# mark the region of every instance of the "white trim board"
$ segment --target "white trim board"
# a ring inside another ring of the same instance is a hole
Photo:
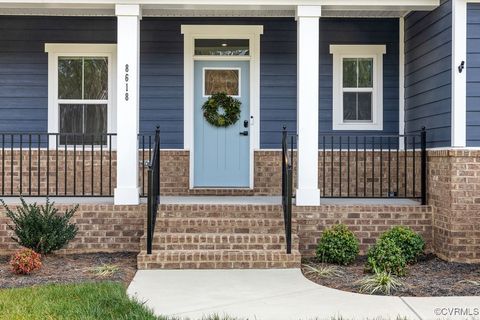
[[[405,20],[403,17],[399,19],[399,119],[398,117],[399,125],[399,135],[401,136],[405,134]],[[405,146],[404,139],[399,138],[399,146],[402,151]]]
[[[57,44],[45,43],[45,50],[48,54],[48,133],[59,133],[59,110],[58,106],[60,101],[58,98],[58,57],[95,57],[102,56],[108,58],[108,85],[107,114],[108,118],[107,123],[107,133],[116,133],[116,56],[117,44]],[[49,140],[49,144],[50,148],[54,148],[56,143],[54,135]],[[86,103],[94,103],[97,101],[86,101]]]
[[[260,143],[260,37],[263,33],[263,26],[237,25],[181,25],[181,31],[184,36],[184,148],[190,151],[189,188],[194,189],[194,81],[194,60],[250,60],[250,65],[250,146],[250,169],[249,186],[252,190],[254,186],[254,150],[259,149]],[[250,57],[240,56],[236,57],[226,56],[195,56],[194,51],[194,43],[196,38],[209,39],[233,39],[238,38],[245,39],[249,39],[250,49]]]
[[[452,0],[452,91],[451,114],[451,143],[452,147],[465,147],[467,138],[466,135],[466,97],[467,73],[467,5],[465,0]],[[463,61],[464,68],[460,73],[459,67]]]

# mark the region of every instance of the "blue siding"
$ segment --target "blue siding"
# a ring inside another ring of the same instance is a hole
[[[428,131],[428,147],[443,147],[451,145],[451,82],[452,72],[451,68],[452,60],[451,56],[452,42],[452,14],[451,1],[443,1],[440,7],[431,12],[417,12],[409,14],[405,20],[405,97],[406,101],[405,112],[405,125],[406,133],[415,133],[420,131],[424,125]]]
[[[333,19],[322,18],[320,21],[320,91],[319,130],[321,134],[330,134],[334,132],[332,128],[333,64],[333,57],[330,53],[329,45],[334,44],[385,44],[387,47],[387,53],[384,57],[384,128],[383,132],[386,134],[398,134],[399,126],[398,122],[399,104],[399,23],[398,19]],[[373,131],[355,131],[350,133],[353,135],[358,134],[371,134]],[[343,130],[342,133],[348,133]]]
[[[480,4],[468,3],[467,20],[467,100],[467,146],[474,147],[480,147]]]
[[[94,43],[116,43],[116,23],[114,18],[38,17],[16,17],[0,16],[0,69],[0,131],[6,131],[17,132],[22,131],[47,132],[48,96],[48,57],[44,50],[44,43],[79,43],[83,42]]]
[[[296,131],[296,22],[290,18],[211,18],[207,19],[191,18],[144,18],[141,23],[141,82],[140,131],[149,133],[157,125],[161,126],[163,148],[183,148],[183,37],[180,31],[182,24],[248,24],[264,26],[264,34],[261,38],[261,111],[261,148],[279,148],[281,128],[286,125],[290,131]],[[0,17],[0,29],[9,31],[0,34],[0,95],[0,131],[47,131],[47,55],[44,51],[44,44],[48,42],[116,43],[116,18],[36,17],[5,17]],[[326,134],[332,132],[332,57],[329,52],[329,44],[387,44],[387,54],[384,58],[384,121],[385,133],[395,133],[398,129],[398,19],[320,19],[320,133]]]

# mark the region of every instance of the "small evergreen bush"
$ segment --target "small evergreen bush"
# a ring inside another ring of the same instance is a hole
[[[367,270],[372,271],[376,270],[385,272],[396,275],[401,276],[405,275],[406,269],[406,260],[401,249],[397,245],[392,239],[386,238],[384,239],[378,239],[375,245],[368,250],[367,265]]]
[[[10,261],[10,264],[14,273],[17,274],[27,275],[36,270],[40,268],[42,264],[41,261],[41,255],[32,250],[27,248],[24,248],[17,251],[12,257]]]
[[[11,238],[22,246],[29,248],[41,254],[47,254],[60,249],[76,236],[78,229],[76,225],[69,222],[72,217],[78,208],[78,205],[71,209],[66,211],[63,215],[58,213],[58,209],[54,208],[54,203],[50,203],[47,197],[46,205],[28,204],[21,198],[22,205],[16,208],[15,212],[11,210],[1,199],[1,201],[6,211],[6,215],[10,218],[13,224],[8,227],[15,232],[16,237]]]
[[[402,251],[407,263],[412,263],[416,262],[419,256],[423,253],[425,246],[425,242],[421,236],[417,234],[410,228],[402,226],[396,226],[381,235],[380,239],[392,239],[395,243]]]
[[[318,244],[316,252],[317,256],[322,262],[333,263],[343,265],[347,265],[353,262],[359,254],[359,242],[353,233],[343,224],[338,224],[325,230]]]

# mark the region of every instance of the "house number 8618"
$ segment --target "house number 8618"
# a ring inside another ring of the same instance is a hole
[[[127,63],[125,66],[125,101],[128,101],[129,99],[129,90],[128,86],[129,78],[129,66]]]

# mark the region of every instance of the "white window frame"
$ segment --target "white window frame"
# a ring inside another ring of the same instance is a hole
[[[330,45],[330,52],[333,56],[333,113],[332,117],[333,121],[332,126],[334,130],[350,130],[354,131],[361,130],[376,130],[380,131],[383,130],[383,55],[386,54],[386,45]],[[344,121],[343,114],[343,91],[366,92],[371,92],[372,90],[360,88],[349,90],[344,90],[343,85],[343,60],[346,58],[368,58],[373,59],[373,84],[372,105],[372,121]]]
[[[108,89],[107,112],[107,133],[116,133],[116,88],[115,84],[116,78],[116,54],[117,48],[116,44],[52,44],[46,43],[45,50],[48,54],[48,133],[59,133],[59,104],[63,102],[86,102],[83,100],[63,100],[58,98],[58,63],[59,57],[107,57],[108,61]],[[49,141],[49,147],[54,148],[56,144],[56,136],[50,136]],[[89,100],[86,104],[105,103],[105,100]]]

